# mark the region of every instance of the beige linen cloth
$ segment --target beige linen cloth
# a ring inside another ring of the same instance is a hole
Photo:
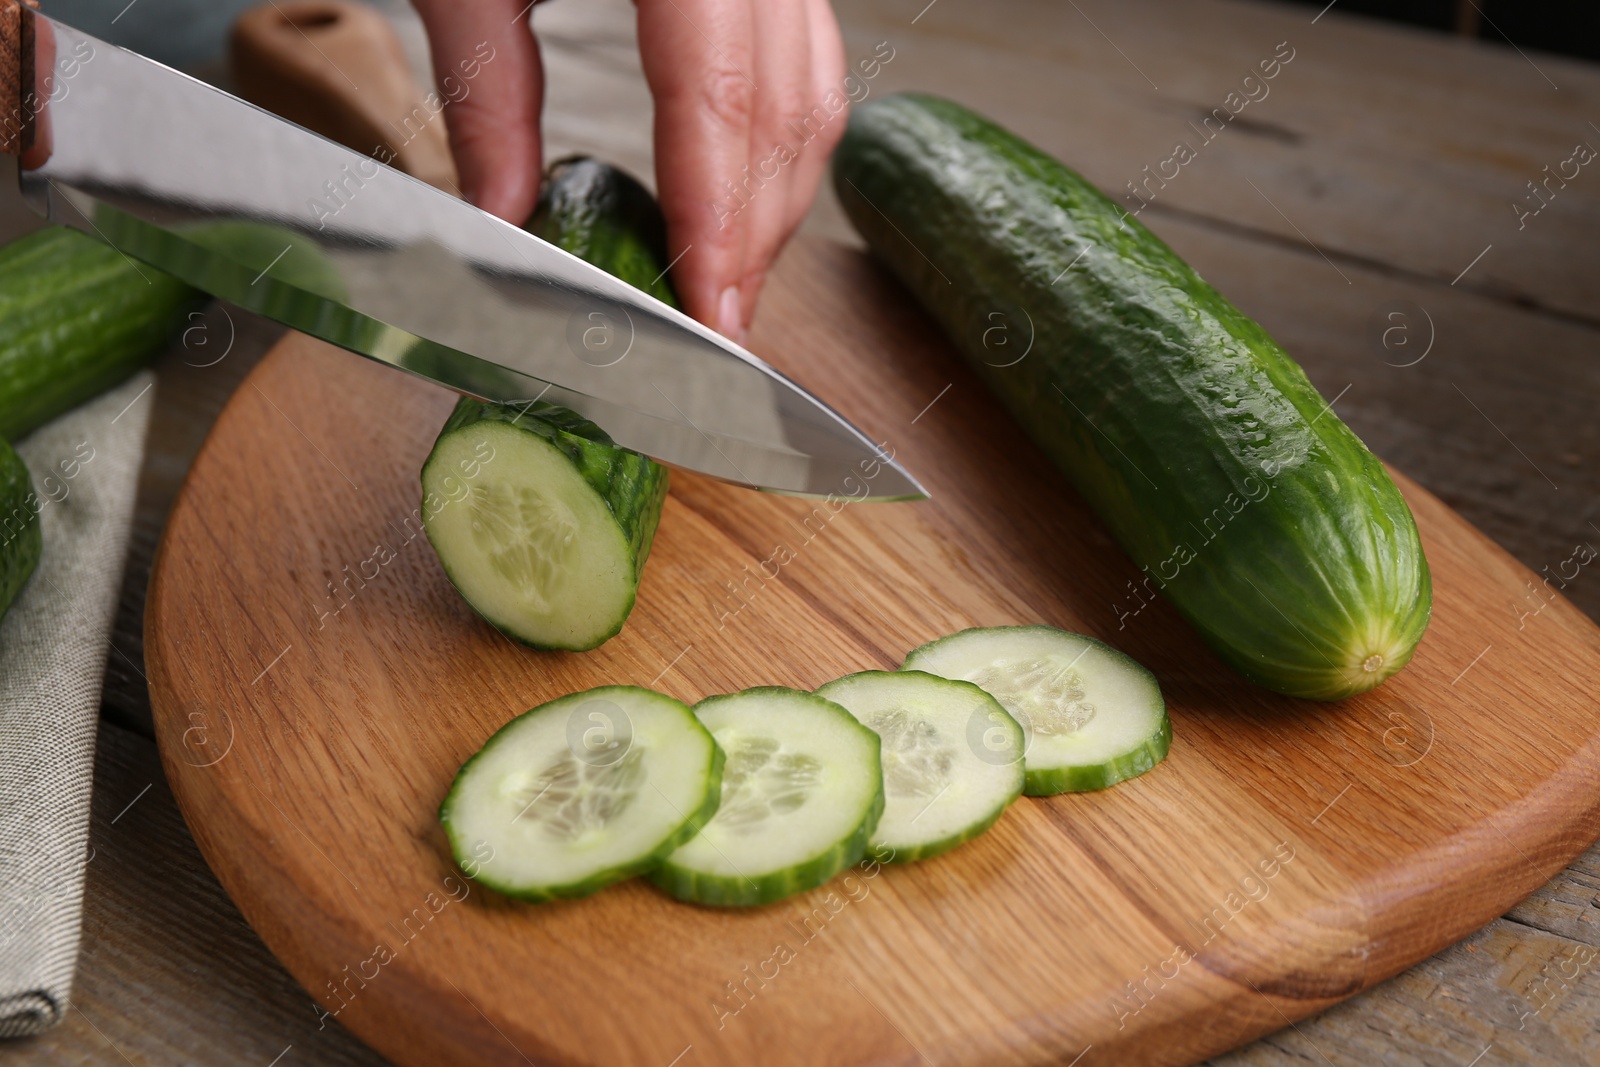
[[[101,688],[115,608],[119,596],[148,419],[153,405],[152,376],[146,372],[45,426],[15,445],[30,470],[40,506],[44,552],[34,575],[0,623],[0,1038],[36,1034],[59,1022],[68,1006],[79,945],[85,870],[89,857],[90,794]]]

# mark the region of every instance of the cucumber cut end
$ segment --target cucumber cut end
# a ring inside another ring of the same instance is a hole
[[[634,554],[604,498],[597,494],[559,447],[548,438],[499,420],[482,420],[442,434],[422,471],[424,527],[448,577],[473,608],[495,627],[518,641],[541,648],[587,650],[619,632],[634,603],[636,584]]]

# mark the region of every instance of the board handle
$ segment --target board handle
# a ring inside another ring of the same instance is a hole
[[[20,157],[34,142],[36,103],[34,99],[34,21],[28,8],[15,0],[0,0],[0,153]],[[28,6],[36,6],[36,0],[29,0]]]
[[[357,151],[363,152],[434,186],[458,194],[456,171],[449,147],[439,94],[423,92],[413,79],[401,44],[388,20],[371,7],[342,0],[272,0],[242,12],[234,24],[230,44],[232,71],[239,94],[251,102]]]

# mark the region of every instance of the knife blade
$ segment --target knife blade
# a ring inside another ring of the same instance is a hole
[[[891,455],[819,400],[739,345],[594,266],[458,199],[211,86],[7,0],[0,4],[0,145],[21,159],[14,193],[40,216],[97,236],[129,256],[293,328],[467,394],[503,403],[551,402],[577,410],[627,448],[728,482],[792,495],[887,500],[926,498],[926,492]]]

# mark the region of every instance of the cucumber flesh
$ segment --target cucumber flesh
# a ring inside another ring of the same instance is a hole
[[[705,699],[694,710],[726,754],[719,809],[705,827],[650,875],[651,881],[678,899],[712,905],[760,905],[821,885],[862,858],[884,806],[879,737],[841,707],[817,695],[785,688],[765,687]]]
[[[1027,735],[1024,794],[1035,796],[1104,788],[1145,772],[1167,756],[1172,730],[1155,676],[1129,656],[1093,638],[1042,625],[971,629],[928,643],[909,654],[902,668],[970,681],[988,691],[1021,725]]]
[[[845,676],[818,689],[818,695],[834,701],[880,735],[886,808],[868,844],[876,854],[905,862],[933,857],[985,832],[1020,793],[1024,784],[1024,732],[1015,719],[988,693],[973,684],[910,670],[896,672],[871,671]]]
[[[684,703],[652,691],[632,686],[609,686],[569,695],[531,709],[504,726],[461,768],[438,814],[459,865],[472,877],[504,895],[535,901],[584,896],[648,869],[695,834],[715,812],[721,789],[722,754],[705,728]]]
[[[666,470],[641,456],[615,448],[590,424],[585,432],[578,417],[556,408],[570,430],[535,411],[520,415],[515,409],[464,399],[436,442],[422,472],[425,530],[450,580],[478,613],[507,635],[535,647],[574,650],[591,649],[619,632],[634,604],[638,582],[666,491]]]

